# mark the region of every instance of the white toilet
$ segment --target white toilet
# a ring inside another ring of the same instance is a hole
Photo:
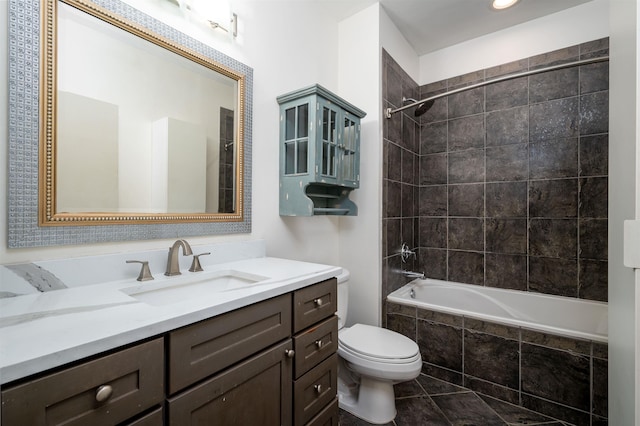
[[[414,341],[405,336],[390,330],[363,324],[356,324],[350,327],[344,327],[347,313],[349,272],[343,268],[343,272],[338,278],[338,352],[339,356],[338,377],[338,392],[340,408],[370,423],[379,424],[391,422],[396,417],[395,399],[393,385],[401,382],[415,379],[421,373],[422,361],[418,346]]]

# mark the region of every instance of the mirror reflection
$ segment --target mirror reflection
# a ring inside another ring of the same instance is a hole
[[[152,220],[156,222],[233,220],[234,215],[242,219],[240,180],[242,169],[242,115],[240,111],[243,80],[241,76],[179,46],[151,37],[135,28],[121,28],[76,8],[91,3],[84,0],[65,0],[57,4],[55,75],[56,89],[52,90],[54,126],[51,139],[45,142],[51,145],[51,168],[44,174],[53,176],[49,184],[52,199],[42,203],[52,208],[44,217],[44,224],[60,221],[109,223]]]

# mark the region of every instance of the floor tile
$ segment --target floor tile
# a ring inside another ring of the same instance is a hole
[[[483,395],[478,395],[490,407],[504,420],[510,425],[519,425],[556,424],[556,420],[525,408]]]
[[[449,421],[455,426],[470,426],[474,425],[481,426],[506,426],[507,424],[481,399],[474,393],[470,392],[468,393],[452,394],[433,396],[432,399],[442,411]]]
[[[436,404],[428,397],[424,397],[406,398],[396,400],[397,415],[394,422],[397,426],[415,426],[419,425],[440,426],[450,426],[453,424],[448,421]]]
[[[417,379],[417,380],[428,395],[434,395],[454,393],[465,392],[469,392],[469,390],[460,386],[441,380],[431,376],[421,374]]]

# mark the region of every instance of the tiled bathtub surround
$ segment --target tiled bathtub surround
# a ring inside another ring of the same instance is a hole
[[[576,425],[598,425],[607,423],[607,346],[603,344],[561,337],[519,328],[480,321],[470,318],[388,303],[387,323],[389,328],[402,333],[418,343],[424,363],[423,373],[472,390],[546,415]]]
[[[436,100],[434,106],[420,118],[414,118],[412,108],[385,121],[384,204],[385,260],[389,271],[401,267],[423,271],[430,278],[604,301],[607,297],[608,61],[519,78],[466,91]],[[402,96],[420,98],[503,75],[608,54],[607,38],[434,83],[419,88],[385,51],[384,108],[402,105]],[[403,241],[418,249],[415,264],[401,265],[396,252]],[[387,294],[403,283],[397,275],[389,275],[382,294]]]

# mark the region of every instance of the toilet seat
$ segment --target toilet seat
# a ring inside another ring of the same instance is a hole
[[[375,362],[387,364],[406,364],[415,362],[420,356],[418,345],[413,341],[407,337],[399,333],[390,330],[363,324],[356,324],[351,327],[340,331],[338,338],[339,349],[355,357]]]

